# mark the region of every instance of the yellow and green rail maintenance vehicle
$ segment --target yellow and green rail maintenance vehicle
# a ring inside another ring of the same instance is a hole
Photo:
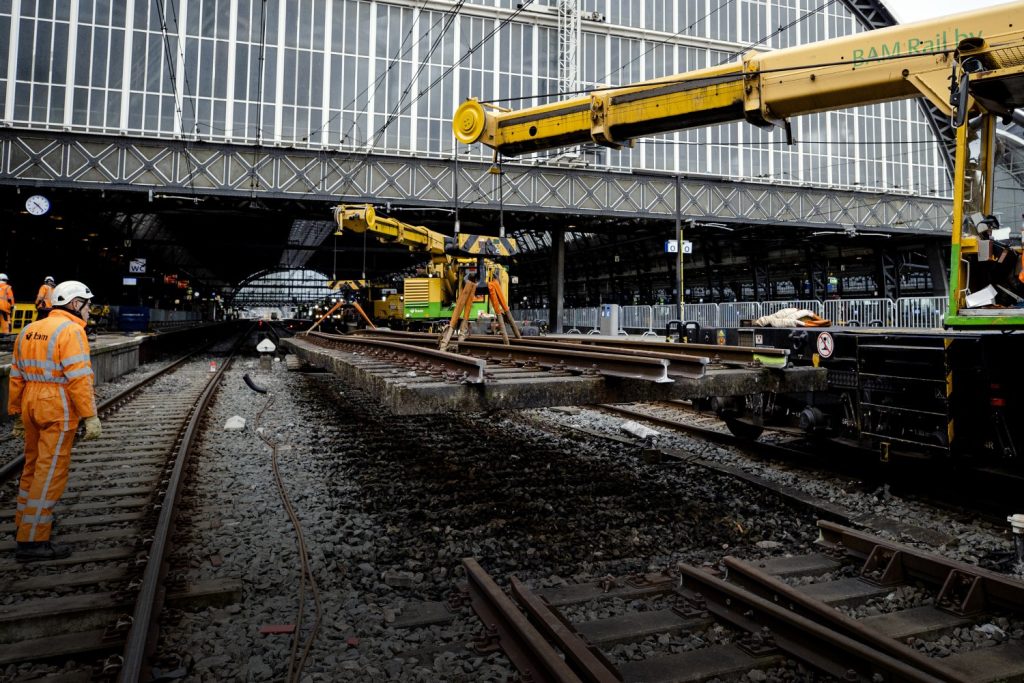
[[[467,278],[476,280],[482,276],[486,281],[497,280],[507,301],[509,278],[506,268],[494,259],[512,256],[516,251],[516,242],[512,238],[464,234],[449,236],[422,226],[413,225],[378,215],[372,205],[341,205],[334,208],[334,216],[338,227],[336,234],[341,234],[346,230],[374,235],[380,242],[403,245],[413,252],[421,252],[429,257],[424,275],[404,278],[400,297],[402,326],[413,329],[433,329],[449,323],[461,285]],[[470,317],[474,319],[482,314],[493,314],[487,296],[474,296]],[[393,309],[394,297],[387,299],[386,324],[397,324]],[[373,309],[377,316],[376,301]]]

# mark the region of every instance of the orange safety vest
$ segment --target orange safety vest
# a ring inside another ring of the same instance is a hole
[[[14,300],[13,289],[9,283],[0,283],[0,310],[9,313],[13,308],[15,302]]]
[[[54,288],[50,285],[44,283],[38,291],[35,304],[36,304],[37,309],[48,309],[52,308],[51,297]]]
[[[63,420],[65,430],[76,428],[79,418],[96,415],[94,392],[94,378],[84,320],[63,309],[55,309],[45,318],[36,321],[24,328],[15,341],[10,376],[8,413],[21,414],[23,399],[52,402],[54,421]],[[45,391],[48,386],[58,391]]]

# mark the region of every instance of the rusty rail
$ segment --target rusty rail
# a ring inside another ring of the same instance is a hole
[[[458,341],[459,353],[443,352],[430,348],[437,343],[437,334],[362,330],[359,334],[335,335],[312,333],[307,336],[339,343],[387,348],[409,355],[419,355],[432,358],[438,356],[468,362],[486,363],[462,354],[471,353],[477,356],[487,356],[498,362],[509,360],[513,362],[535,362],[540,366],[581,373],[593,373],[605,376],[665,383],[673,382],[672,375],[694,379],[702,378],[708,360],[700,357],[663,354],[664,357],[627,350],[625,354],[609,349],[600,348],[581,350],[578,346],[553,343],[546,345],[535,345],[516,340],[507,345],[496,342],[477,341],[490,337],[474,336],[465,341]]]
[[[459,380],[470,384],[479,384],[485,381],[486,361],[413,344],[374,338],[362,335],[338,335],[322,333],[308,333],[307,337],[321,340],[329,345],[354,347],[364,350],[384,350],[405,356],[460,374]]]
[[[462,561],[467,574],[472,607],[488,632],[498,639],[501,648],[524,677],[534,683],[582,683],[581,679],[574,673],[556,651],[530,623],[473,558],[467,558]]]
[[[844,548],[848,553],[865,561],[861,574],[883,585],[918,580],[940,590],[936,602],[938,606],[949,611],[966,615],[978,613],[992,607],[1001,607],[1019,613],[1024,612],[1024,582],[975,566],[954,561],[935,554],[922,551],[833,523],[822,520],[818,522],[821,543]]]
[[[782,650],[841,680],[872,680],[874,675],[881,675],[885,681],[913,681],[923,683],[937,683],[942,680],[890,655],[875,649],[825,626],[694,567],[680,563],[678,568],[683,578],[683,587],[678,591],[693,604],[704,607],[716,617],[752,634],[757,634],[764,628],[769,628],[774,643]]]
[[[506,625],[501,627],[493,611],[481,617],[525,677],[535,676],[536,657],[563,656],[573,675],[559,680],[610,683],[623,680],[661,679],[686,671],[692,680],[708,680],[741,671],[772,666],[787,656],[840,680],[966,683],[975,680],[1018,680],[1024,673],[1024,644],[1011,639],[996,647],[970,648],[948,656],[932,657],[910,645],[907,637],[933,638],[943,630],[1004,614],[1019,615],[1024,609],[1024,582],[894,543],[837,524],[820,521],[823,542],[846,555],[845,561],[831,553],[769,558],[756,564],[728,556],[723,563],[725,574],[680,563],[671,574],[628,577],[624,583],[610,577],[595,582],[533,592],[513,576],[508,590],[523,612],[514,611],[509,599],[474,562],[472,576]],[[606,657],[601,645],[634,640],[667,630],[690,631],[710,625],[712,620],[735,631],[726,641],[691,650],[613,665]],[[916,606],[857,620],[836,609],[836,605],[883,597],[901,584],[929,584],[938,596]],[[641,595],[660,596],[658,607],[575,624],[558,611],[559,606],[581,604],[605,596],[609,599]],[[793,586],[781,579],[786,576],[821,576],[823,572],[836,577]],[[858,579],[850,579],[845,569],[850,559],[864,563]],[[523,624],[524,635],[504,635],[510,625]],[[522,648],[540,646],[539,653],[524,653]],[[514,641],[514,652],[505,647]]]
[[[621,679],[610,662],[601,654],[600,650],[588,644],[560,618],[542,598],[533,593],[518,579],[510,577],[511,591],[516,600],[545,634],[549,638],[561,649],[574,669],[586,683],[619,683]]]
[[[574,349],[539,347],[524,347],[514,343],[507,346],[499,343],[485,343],[474,341],[460,341],[458,347],[460,351],[470,351],[476,354],[490,354],[499,358],[506,358],[519,361],[534,361],[543,366],[580,372],[594,372],[601,375],[630,379],[637,379],[660,383],[673,382],[669,375],[670,361],[662,358],[655,358],[648,356],[622,356],[614,353],[583,351]]]
[[[635,339],[613,338],[597,338],[587,335],[549,335],[544,338],[586,346],[623,347],[652,351],[675,352],[705,356],[717,363],[747,365],[754,361],[755,356],[761,356],[788,359],[789,349],[702,344],[670,343]]]

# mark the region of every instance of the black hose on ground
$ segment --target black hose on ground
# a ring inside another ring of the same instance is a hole
[[[243,375],[243,379],[247,386],[252,390],[258,393],[262,394],[266,394],[267,390],[263,388],[256,384],[251,378],[248,373]]]

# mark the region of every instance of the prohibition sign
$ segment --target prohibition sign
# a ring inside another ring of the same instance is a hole
[[[827,358],[831,356],[834,350],[834,342],[833,338],[829,332],[822,332],[817,339],[816,345],[819,356],[823,358]]]

